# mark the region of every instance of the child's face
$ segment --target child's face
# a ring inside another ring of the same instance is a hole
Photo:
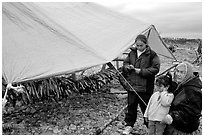
[[[155,86],[155,90],[161,92],[162,92],[167,89],[166,88],[163,84],[160,84],[156,83]]]

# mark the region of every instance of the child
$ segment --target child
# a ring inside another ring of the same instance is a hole
[[[170,108],[171,102],[172,102],[174,97],[173,93],[171,93],[172,83],[172,78],[171,74],[167,73],[166,75],[163,75],[157,78],[156,80],[155,87],[155,91],[153,95],[151,97],[148,103],[144,116],[146,121],[148,121],[148,134],[151,135],[162,135],[166,126],[163,122],[162,124],[161,122],[163,119],[168,113]]]

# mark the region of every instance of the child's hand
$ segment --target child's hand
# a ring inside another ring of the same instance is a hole
[[[170,125],[173,121],[173,117],[172,119],[171,115],[167,114],[161,122],[162,123],[163,123]]]
[[[135,68],[135,71],[138,75],[140,73],[141,69],[137,68]]]

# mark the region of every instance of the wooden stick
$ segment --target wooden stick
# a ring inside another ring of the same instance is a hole
[[[126,109],[128,105],[127,105],[123,107],[118,114],[116,114],[113,118],[109,119],[109,121],[102,127],[101,128],[99,127],[96,129],[95,134],[97,135],[101,134],[104,130],[105,129],[114,121],[118,118],[121,113]]]
[[[155,76],[158,77],[162,75],[170,70],[178,65],[179,64],[176,64],[174,65],[161,73]]]
[[[6,104],[6,98],[8,91],[12,86],[10,83],[8,85],[7,83],[6,90],[2,103],[2,105],[3,111]]]

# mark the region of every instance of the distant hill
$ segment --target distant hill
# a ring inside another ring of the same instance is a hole
[[[176,44],[180,44],[193,43],[197,43],[201,40],[199,39],[194,39],[180,38],[162,38],[164,42],[169,43]]]
[[[195,39],[177,38],[162,38],[165,43],[168,47],[173,53],[173,54],[179,62],[180,61],[188,61],[194,64],[195,66],[195,70],[199,72],[201,77],[202,73],[202,39]],[[164,68],[164,70],[170,66],[171,66],[170,60],[169,62],[166,58],[163,58],[161,57],[162,64]]]
[[[162,39],[170,49],[170,50],[172,49],[176,50],[174,49],[182,49],[184,48],[188,50],[193,50],[199,52],[197,53],[202,53],[200,52],[202,48],[202,40],[200,39],[195,39],[179,38],[162,38]]]

